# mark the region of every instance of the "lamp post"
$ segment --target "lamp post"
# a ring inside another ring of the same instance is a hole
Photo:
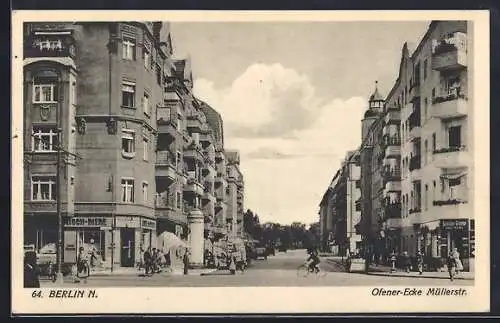
[[[59,126],[59,112],[57,107],[57,136],[58,140],[57,147],[57,152],[56,175],[56,211],[58,219],[58,233],[57,256],[57,269],[56,282],[61,285],[63,282],[62,264],[63,260],[63,219],[61,209],[61,201],[60,168],[61,164],[60,160],[61,154],[62,131]]]

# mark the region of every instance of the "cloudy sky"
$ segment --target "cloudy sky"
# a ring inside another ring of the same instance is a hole
[[[286,224],[296,221],[311,223],[317,221],[320,200],[347,151],[355,148],[360,144],[361,127],[360,120],[367,107],[367,99],[373,91],[376,79],[383,95],[387,95],[397,76],[402,46],[407,41],[411,51],[424,34],[430,21],[410,22],[258,22],[241,22],[171,23],[175,55],[180,57],[191,56],[195,95],[219,111],[224,119],[225,148],[239,149],[241,154],[241,168],[245,177],[245,207],[254,210],[262,221],[274,221]]]

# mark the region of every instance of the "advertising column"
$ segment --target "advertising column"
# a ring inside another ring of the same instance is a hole
[[[189,230],[190,258],[190,263],[194,266],[203,266],[204,238],[204,218],[203,213],[199,210],[193,210],[188,214]]]

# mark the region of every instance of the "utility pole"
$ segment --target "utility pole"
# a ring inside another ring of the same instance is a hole
[[[57,143],[57,147],[56,178],[56,211],[58,219],[58,233],[57,256],[57,270],[56,281],[58,284],[62,284],[64,279],[62,271],[63,254],[63,219],[61,209],[61,187],[60,182],[61,164],[62,136],[62,131],[60,121],[60,112],[61,100],[58,100],[58,103],[56,105],[56,125],[58,142]],[[62,82],[59,82],[59,89],[63,88],[62,87]],[[58,92],[61,93],[62,91]]]

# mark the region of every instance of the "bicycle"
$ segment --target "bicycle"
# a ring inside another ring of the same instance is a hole
[[[320,269],[318,265],[314,266],[314,268],[311,268],[310,264],[307,262],[298,267],[297,270],[297,275],[300,277],[306,277],[310,274],[313,274],[317,276],[322,277],[326,276],[326,272]]]

